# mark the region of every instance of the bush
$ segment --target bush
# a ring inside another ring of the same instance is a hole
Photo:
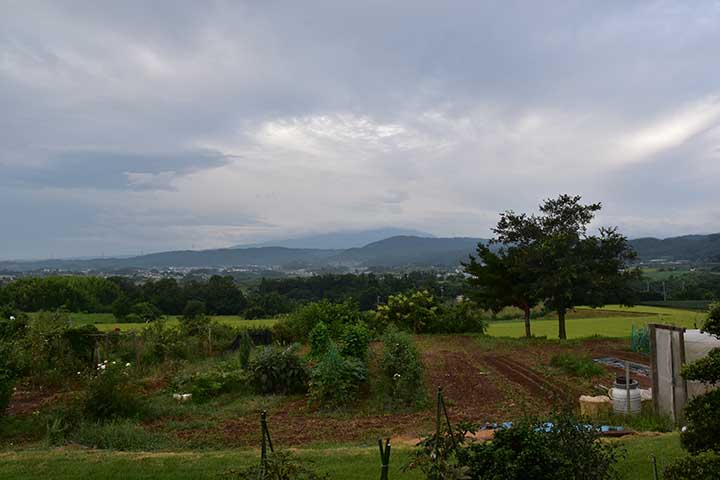
[[[330,333],[324,322],[320,322],[315,325],[309,336],[310,354],[311,358],[321,358],[328,350],[331,343]]]
[[[251,377],[251,381],[256,392],[263,394],[292,394],[303,393],[307,391],[308,371],[306,366],[297,354],[298,345],[293,345],[289,347],[271,346],[260,348],[256,356],[250,363],[249,370]]]
[[[151,322],[161,318],[162,314],[158,308],[153,304],[149,302],[141,302],[134,305],[131,309],[130,314],[132,314],[139,318],[141,322]]]
[[[458,463],[469,468],[469,477],[475,479],[502,479],[507,480],[531,478],[535,480],[560,480],[570,479],[601,480],[615,478],[615,464],[622,454],[617,444],[598,441],[599,433],[595,428],[589,427],[583,419],[578,419],[570,411],[552,415],[549,422],[530,419],[525,419],[515,423],[511,428],[504,428],[495,432],[493,441],[474,444],[458,453]]]
[[[581,357],[568,353],[556,354],[551,358],[550,365],[561,370],[566,374],[589,379],[604,374],[605,370],[588,357]]]
[[[424,330],[429,333],[485,333],[488,325],[487,321],[483,317],[483,313],[474,302],[466,301],[452,302],[444,305],[440,311],[440,314],[433,318],[431,323],[426,326]]]
[[[663,474],[663,478],[667,480],[715,480],[720,478],[720,455],[714,452],[704,452],[697,455],[684,457],[677,460],[667,467]]]
[[[187,303],[182,316],[180,318],[181,329],[184,334],[190,336],[195,336],[207,334],[207,329],[211,323],[211,319],[205,315],[205,305],[203,302],[196,300],[192,300]]]
[[[131,417],[136,415],[140,412],[141,404],[132,385],[130,363],[123,364],[115,361],[111,362],[105,361],[99,365],[89,380],[83,403],[83,412],[90,419],[102,421],[123,417]]]
[[[682,433],[681,440],[682,446],[694,454],[706,450],[720,451],[720,390],[713,390],[703,395],[694,398],[685,406],[686,431]],[[715,384],[720,381],[720,349],[713,349],[706,357],[683,368],[683,376],[688,380],[695,380]],[[720,338],[720,302],[709,305],[708,317],[704,323],[703,330],[715,336]]]
[[[410,335],[403,332],[399,332],[396,328],[390,327],[383,337],[384,350],[381,362],[383,388],[386,398],[391,403],[398,406],[402,405],[409,406],[421,401],[425,398],[425,387],[423,379],[423,367],[419,353],[414,344]]]
[[[93,361],[97,338],[93,336],[99,334],[99,330],[92,324],[71,328],[64,332],[64,338],[67,342],[70,350],[75,357],[81,362],[87,365],[91,365]]]
[[[387,304],[378,306],[376,312],[378,318],[378,322],[385,325],[389,325],[393,324],[403,329],[408,329],[415,333],[425,332],[432,325],[436,323],[438,307],[434,296],[426,290],[412,292],[408,294],[389,295]]]
[[[349,301],[342,303],[332,303],[326,300],[309,303],[298,308],[291,314],[279,322],[284,325],[288,337],[294,341],[305,341],[318,323],[324,323],[327,327],[332,338],[339,338],[342,332],[344,325],[355,323],[361,319],[362,315],[357,306],[353,303]]]
[[[248,390],[249,382],[249,375],[241,370],[238,369],[229,363],[223,362],[208,370],[204,371],[196,372],[190,375],[180,376],[174,380],[171,387],[175,393],[192,393],[192,399],[196,402],[201,403],[225,393],[231,393],[244,392]]]
[[[356,358],[364,361],[366,359],[371,339],[371,335],[367,325],[363,322],[357,322],[357,323],[346,325],[340,338],[342,355]]]
[[[250,357],[253,346],[253,343],[249,334],[247,330],[243,330],[239,335],[239,341],[237,351],[237,357],[239,364],[242,369],[246,369],[249,365]]]
[[[709,450],[720,451],[720,390],[713,390],[705,394],[694,398],[685,406],[685,421],[688,428],[681,435],[681,445],[691,453],[698,453],[705,450]]]
[[[10,371],[0,367],[0,418],[4,414],[10,402],[14,387],[15,383],[14,375]]]
[[[336,346],[331,343],[327,351],[318,364],[312,369],[310,385],[310,396],[312,401],[325,407],[336,408],[346,405],[357,399],[357,395],[361,385],[366,384],[368,377],[368,370],[366,365],[359,359],[352,357],[344,357],[338,351]]]

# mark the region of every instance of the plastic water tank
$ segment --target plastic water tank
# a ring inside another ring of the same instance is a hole
[[[626,388],[626,380],[623,375],[622,377],[617,377],[612,389],[609,393],[613,403],[613,411],[617,414],[628,414],[628,399],[629,401],[629,414],[634,415],[639,414],[641,410],[641,394],[637,380],[630,379],[629,388]]]

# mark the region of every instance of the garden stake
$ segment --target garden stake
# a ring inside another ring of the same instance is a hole
[[[657,463],[656,458],[654,454],[651,454],[651,458],[653,469],[653,476],[654,480],[658,480],[658,474]]]
[[[378,443],[381,457],[381,473],[380,480],[388,480],[389,469],[390,451],[391,451],[390,438],[386,439],[385,447],[383,447],[382,439],[378,439]]]
[[[435,462],[437,462],[439,458],[439,449],[441,433],[441,412],[444,416],[448,431],[450,435],[453,447],[457,447],[446,406],[444,400],[441,386],[439,386],[437,396],[436,425],[435,450]]]
[[[269,447],[271,453],[274,451],[266,420],[267,413],[265,409],[261,413],[261,429],[262,433],[261,452],[261,468],[259,474],[259,479],[263,478],[265,471],[267,459],[267,448]]]

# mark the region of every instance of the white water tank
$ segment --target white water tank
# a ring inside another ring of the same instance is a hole
[[[617,414],[628,414],[635,415],[640,413],[641,409],[641,394],[637,380],[630,379],[629,388],[626,388],[626,380],[624,376],[617,377],[612,389],[608,392],[613,402],[613,412]],[[629,410],[628,408],[629,401]]]

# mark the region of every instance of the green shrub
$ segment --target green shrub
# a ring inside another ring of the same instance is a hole
[[[685,406],[685,417],[687,429],[681,434],[681,442],[684,448],[693,453],[709,450],[720,452],[720,390],[713,390],[705,394],[694,398]],[[683,376],[688,380],[702,381],[712,384],[720,383],[720,349],[713,349],[709,355],[698,361],[684,367]],[[704,323],[703,330],[715,336],[720,338],[720,302],[709,305],[708,317]]]
[[[720,478],[720,455],[714,452],[707,451],[696,455],[685,456],[677,460],[668,466],[663,473],[664,480],[715,480]]]
[[[312,302],[298,308],[287,317],[281,320],[278,324],[284,324],[283,328],[291,341],[305,341],[318,323],[324,323],[327,327],[332,338],[339,338],[344,325],[355,323],[363,318],[357,306],[349,301],[342,303],[333,303],[326,300]]]
[[[320,361],[312,370],[309,388],[311,400],[322,406],[332,408],[342,407],[356,400],[361,386],[367,382],[368,376],[367,366],[358,358],[342,356],[335,345],[331,343],[327,351]]]
[[[591,480],[602,480],[616,478],[615,464],[622,454],[617,444],[598,441],[599,435],[597,430],[588,426],[584,419],[578,419],[570,411],[552,415],[549,422],[530,419],[524,419],[516,423],[510,428],[504,428],[495,432],[493,441],[474,444],[458,453],[458,463],[469,468],[469,477],[475,479],[497,479],[512,480],[516,479],[553,480],[578,479]]]
[[[208,370],[196,372],[190,375],[180,376],[173,380],[171,387],[175,393],[191,393],[194,402],[201,403],[225,393],[232,393],[245,392],[249,390],[249,375],[245,372],[226,362],[223,362]]]
[[[207,333],[207,327],[209,326],[211,319],[205,315],[205,303],[198,300],[191,300],[187,302],[180,320],[181,328],[186,335],[193,336]]]
[[[161,436],[147,431],[130,421],[126,420],[113,420],[106,423],[81,422],[74,430],[67,435],[67,441],[90,448],[126,451],[150,451],[169,446],[168,442]]]
[[[383,337],[384,350],[381,362],[383,390],[386,398],[393,406],[410,406],[425,399],[425,387],[423,379],[423,367],[420,355],[409,334],[400,331],[390,326]]]
[[[709,450],[720,451],[720,390],[713,390],[705,394],[694,398],[685,406],[685,420],[687,428],[681,435],[681,445],[691,453],[698,453],[705,450]]]
[[[99,365],[89,379],[83,402],[83,412],[88,418],[99,421],[103,421],[121,417],[130,417],[139,414],[142,406],[136,391],[133,387],[131,375],[131,367],[129,363],[124,364],[114,361],[110,362],[106,361]]]
[[[162,317],[161,311],[153,304],[149,302],[141,302],[132,306],[129,314],[135,315],[142,322],[151,322],[156,320]]]
[[[93,336],[99,334],[99,330],[91,324],[81,326],[67,329],[63,335],[69,347],[70,352],[82,363],[89,366],[93,361],[97,338]]]
[[[394,324],[400,328],[410,330],[415,333],[421,333],[427,331],[437,320],[438,306],[436,300],[432,294],[426,290],[420,290],[405,294],[390,295],[386,304],[377,306],[376,315],[379,323],[386,325]]]
[[[14,389],[15,381],[14,375],[10,371],[0,367],[0,418],[4,414],[10,402],[11,397]]]
[[[605,370],[601,366],[597,364],[589,357],[579,356],[568,353],[556,354],[551,358],[550,365],[561,370],[568,375],[584,378],[590,378],[604,374]]]
[[[247,330],[243,330],[240,334],[240,339],[237,352],[237,357],[239,364],[242,369],[246,369],[249,364],[251,352],[253,347],[253,343]]]
[[[310,356],[313,358],[321,358],[328,350],[331,343],[330,332],[324,322],[318,322],[310,333],[309,337],[310,351]]]
[[[292,394],[303,393],[307,391],[308,373],[307,367],[297,353],[298,345],[293,345],[288,347],[272,346],[260,348],[250,363],[249,369],[252,384],[256,392],[263,394]]]
[[[366,359],[371,339],[371,335],[367,325],[363,322],[357,322],[357,323],[345,325],[340,339],[341,351],[342,355],[356,358],[364,361]]]
[[[484,333],[489,325],[483,316],[483,311],[479,309],[475,303],[467,300],[466,301],[452,302],[444,305],[437,316],[433,318],[431,323],[427,325],[424,331],[431,333]]]

